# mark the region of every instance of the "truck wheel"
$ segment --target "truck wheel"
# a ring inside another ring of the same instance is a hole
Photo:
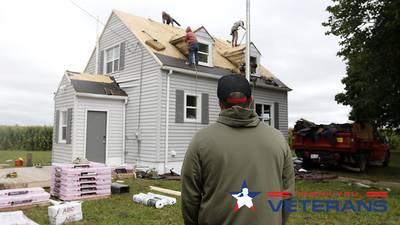
[[[365,172],[367,163],[367,154],[363,153],[360,153],[358,165],[359,166],[360,172]]]
[[[390,151],[389,150],[385,152],[385,155],[384,160],[382,164],[383,167],[388,167],[389,166],[390,158]]]

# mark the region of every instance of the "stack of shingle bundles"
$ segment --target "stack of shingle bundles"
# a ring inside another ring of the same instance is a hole
[[[0,193],[0,209],[3,208],[8,208],[12,207],[25,206],[41,204],[47,203],[49,202],[50,194],[46,192],[43,188],[37,187],[33,188],[27,188],[15,189],[1,190]]]
[[[111,168],[103,164],[90,162],[86,164],[53,164],[51,177],[52,181],[51,188],[51,194],[56,197],[62,200],[75,200],[89,198],[99,196],[107,196],[111,194]]]

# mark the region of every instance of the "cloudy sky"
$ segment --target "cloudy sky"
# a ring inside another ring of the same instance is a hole
[[[68,0],[4,0],[0,8],[0,26],[1,30],[0,41],[0,124],[41,125],[51,125],[53,120],[53,94],[65,70],[82,71],[95,45],[97,23]],[[324,35],[326,29],[320,24],[327,19],[328,13],[324,11],[331,1],[309,0],[252,0],[252,40],[262,52],[261,62],[289,86],[294,90],[289,93],[289,118],[291,127],[298,118],[305,118],[319,123],[346,122],[349,108],[335,104],[334,95],[342,90],[343,86],[340,81],[345,73],[345,64],[335,55],[339,48],[337,38]],[[141,16],[160,20],[160,13],[164,10],[173,15],[181,24],[195,27],[204,25],[210,33],[218,37],[230,39],[229,31],[232,23],[240,19],[245,19],[245,0],[204,0],[200,1],[184,0],[107,0],[73,0],[79,5],[105,22],[113,9],[117,9]]]

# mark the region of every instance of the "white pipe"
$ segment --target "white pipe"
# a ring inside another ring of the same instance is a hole
[[[128,101],[128,99],[125,99],[125,100],[123,108],[123,140],[122,145],[123,143],[122,151],[123,149],[122,155],[123,153],[122,158],[122,164],[126,163],[126,142],[125,144],[126,140],[126,108]]]
[[[98,94],[86,93],[79,93],[79,92],[75,94],[75,96],[84,97],[97,98],[108,99],[121,100],[125,100],[129,98],[127,96],[123,96],[107,95]]]
[[[250,25],[250,0],[246,0],[246,45],[245,58],[246,56],[245,62],[246,66],[245,68],[246,74],[246,78],[249,82],[250,80],[250,41],[251,43],[250,34],[250,30],[251,32]]]
[[[166,98],[167,98],[166,102],[166,106],[165,133],[165,146],[164,165],[164,173],[167,173],[168,171],[168,157],[169,147],[168,149],[169,141],[169,112],[170,94],[170,75],[174,72],[171,70],[168,71],[166,79],[167,79],[167,91]]]
[[[99,25],[98,21],[99,21],[97,17],[96,28],[96,53],[95,51],[96,56],[95,73],[96,74],[98,74],[99,60],[99,51],[100,53],[99,48]],[[101,66],[103,66],[102,64]]]

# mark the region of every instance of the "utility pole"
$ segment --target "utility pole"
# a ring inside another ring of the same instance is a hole
[[[245,70],[246,78],[250,83],[250,41],[251,43],[250,38],[250,0],[246,0],[246,42],[245,61]]]

